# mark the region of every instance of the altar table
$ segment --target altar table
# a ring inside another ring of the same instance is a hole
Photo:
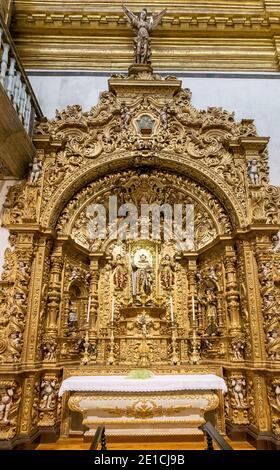
[[[74,376],[63,381],[59,393],[61,397],[65,391],[71,393],[68,403],[69,409],[83,414],[83,424],[90,429],[86,434],[93,434],[97,426],[103,423],[106,427],[106,432],[111,435],[198,435],[203,433],[198,427],[205,422],[204,415],[206,411],[215,410],[219,404],[218,391],[226,392],[227,388],[223,379],[213,374],[201,374],[197,375],[158,375],[145,379],[134,379],[123,376]]]

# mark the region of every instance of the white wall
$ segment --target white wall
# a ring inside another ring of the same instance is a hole
[[[199,73],[198,76],[182,76],[178,74],[183,83],[183,87],[190,88],[193,94],[192,102],[194,106],[200,109],[205,109],[209,106],[217,106],[235,112],[237,119],[248,118],[254,119],[259,136],[271,136],[269,147],[271,184],[280,185],[280,161],[278,157],[280,146],[280,74],[262,75],[236,74],[234,79],[231,74],[218,74],[214,76],[209,73]],[[107,80],[109,76],[87,75],[55,75],[51,74],[41,75],[34,71],[29,74],[30,80],[43,111],[48,118],[54,117],[56,109],[63,109],[68,105],[81,104],[85,112],[96,104],[101,91],[107,90]],[[177,72],[171,72],[173,76]]]

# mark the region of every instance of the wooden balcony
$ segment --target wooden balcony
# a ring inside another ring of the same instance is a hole
[[[22,177],[26,171],[35,153],[35,149],[32,142],[32,135],[34,122],[35,118],[40,119],[43,115],[22,65],[5,22],[0,13],[0,174],[7,176]]]

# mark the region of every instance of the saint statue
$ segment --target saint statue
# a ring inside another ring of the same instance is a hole
[[[144,294],[146,295],[150,295],[152,291],[152,287],[153,277],[152,273],[153,271],[151,263],[148,257],[149,256],[148,252],[145,253],[146,250],[139,250],[135,254],[131,261],[132,273],[132,292],[134,299],[138,295]]]
[[[150,46],[150,34],[157,26],[166,12],[166,9],[148,19],[147,16],[147,10],[145,7],[138,16],[131,12],[128,8],[123,5],[124,12],[135,31],[136,35],[134,40],[135,58],[135,64],[149,64],[150,62],[151,51]]]
[[[206,309],[207,323],[208,325],[206,329],[206,333],[210,335],[216,335],[218,332],[217,316],[217,312],[216,299],[215,294],[211,288],[210,288],[206,290]]]
[[[171,258],[169,254],[166,254],[161,261],[159,271],[160,271],[160,275],[162,286],[167,289],[168,289],[174,285],[175,275],[174,277],[175,265]]]
[[[74,307],[71,306],[70,309],[68,316],[68,326],[70,330],[74,330],[77,329],[78,325],[78,315]]]
[[[113,272],[113,280],[115,285],[118,290],[123,290],[125,287],[127,283],[127,268],[124,260],[121,254],[117,254],[117,255],[112,265],[114,269]]]

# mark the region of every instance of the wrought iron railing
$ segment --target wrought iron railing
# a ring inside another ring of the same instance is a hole
[[[43,115],[37,100],[27,76],[19,58],[9,31],[0,12],[0,83],[6,92],[26,131],[30,136],[32,134],[35,116],[40,119]]]
[[[234,450],[228,443],[221,435],[213,425],[212,425],[209,421],[204,424],[201,427],[206,437],[207,443],[207,450],[212,451],[214,450],[213,441],[214,440],[220,450]]]
[[[211,423],[208,421],[199,428],[204,432],[207,442],[207,448],[206,450],[210,451],[214,451],[213,440],[214,440],[220,450],[234,450]],[[101,425],[97,429],[94,436],[89,450],[97,450],[100,443],[101,445],[101,450],[107,450],[106,441],[105,426]]]
[[[103,426],[99,426],[97,429],[92,442],[89,450],[97,450],[100,442],[101,445],[101,450],[107,450],[106,441],[105,427]]]

